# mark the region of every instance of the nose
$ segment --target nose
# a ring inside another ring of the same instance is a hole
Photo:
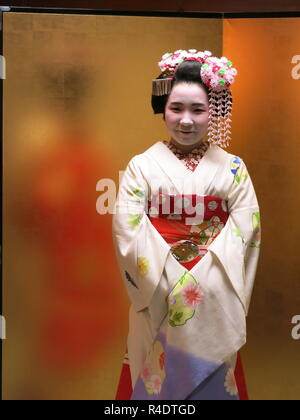
[[[185,125],[189,126],[189,125],[193,124],[193,121],[189,112],[184,112],[180,121],[181,125],[185,126]]]

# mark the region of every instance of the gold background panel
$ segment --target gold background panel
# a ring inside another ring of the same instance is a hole
[[[7,69],[4,85],[4,260],[4,312],[7,322],[7,339],[3,343],[3,399],[114,399],[126,345],[128,310],[128,301],[114,255],[111,233],[111,213],[101,215],[96,212],[96,203],[101,193],[95,189],[98,181],[105,179],[115,181],[115,188],[111,187],[111,197],[115,197],[119,176],[132,156],[142,152],[156,141],[168,137],[161,115],[154,115],[151,106],[151,81],[160,73],[157,63],[165,52],[191,48],[211,50],[215,55],[220,55],[222,46],[222,21],[213,19],[202,19],[15,13],[4,13],[4,53]]]
[[[239,71],[233,86],[233,138],[230,150],[244,159],[248,168],[256,190],[261,210],[262,226],[262,248],[248,321],[248,342],[242,353],[251,399],[261,399],[276,400],[300,398],[300,341],[292,338],[291,331],[294,326],[291,322],[294,315],[300,314],[300,297],[299,288],[300,280],[299,237],[300,179],[299,174],[300,152],[300,131],[299,120],[300,98],[300,70],[299,66],[300,18],[263,18],[259,19],[233,19],[224,21],[223,54],[231,59]]]

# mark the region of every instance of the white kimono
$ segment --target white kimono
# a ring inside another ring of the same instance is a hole
[[[258,259],[260,243],[260,226],[259,209],[255,192],[244,162],[239,158],[214,145],[209,147],[194,172],[189,171],[163,142],[158,141],[143,153],[132,158],[128,164],[120,185],[113,216],[113,239],[119,267],[131,302],[128,342],[128,355],[133,387],[132,399],[178,400],[183,399],[239,399],[234,377],[234,370],[237,352],[246,342],[246,316],[248,311]],[[179,263],[170,252],[170,246],[162,237],[149,220],[147,202],[160,191],[170,195],[183,194],[195,194],[201,199],[196,207],[196,216],[191,217],[190,224],[199,224],[203,219],[203,208],[201,197],[214,196],[226,201],[229,214],[227,222],[217,237],[209,246],[206,255],[189,271]]]

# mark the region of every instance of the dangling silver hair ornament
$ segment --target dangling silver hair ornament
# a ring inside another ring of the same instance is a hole
[[[224,89],[221,91],[216,92],[210,88],[209,93],[209,111],[208,134],[208,141],[212,144],[216,144],[222,147],[227,147],[229,144],[231,136],[231,125],[230,125],[232,113],[231,114],[232,106],[232,98],[231,93],[228,89]]]
[[[162,79],[156,79],[152,81],[152,94],[155,96],[167,95],[171,92],[172,82],[174,78],[177,67],[184,61],[189,60],[196,60],[203,64],[200,69],[200,77],[203,82],[209,89],[209,108],[208,139],[209,143],[218,145],[226,148],[229,144],[231,136],[232,96],[229,87],[234,81],[234,77],[237,73],[236,69],[232,67],[232,62],[223,56],[222,58],[213,57],[210,51],[203,52],[192,49],[190,50],[178,50],[173,53],[167,53],[162,56],[162,60],[158,64],[164,75]]]

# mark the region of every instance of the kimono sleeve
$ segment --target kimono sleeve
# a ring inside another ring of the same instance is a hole
[[[112,223],[112,227],[113,241],[116,255],[121,274],[130,299],[136,311],[142,310],[148,307],[156,289],[160,281],[166,258],[169,251],[169,247],[148,219],[148,199],[150,188],[145,174],[147,173],[147,165],[143,159],[138,155],[133,158],[127,166],[121,181],[115,205]]]
[[[255,191],[245,163],[240,158],[236,157],[231,162],[231,171],[233,175],[233,180],[228,197],[228,208],[232,225],[233,232],[239,237],[243,245],[244,269],[243,275],[245,298],[245,304],[246,314],[248,314],[249,307],[257,266],[259,256],[261,231],[260,216],[259,207]]]
[[[138,252],[137,248],[138,242],[138,238],[142,233],[142,227],[145,223],[146,213],[146,202],[148,194],[147,184],[140,171],[135,158],[132,158],[128,164],[121,180],[112,218],[112,229],[113,241],[117,260],[121,274],[131,301],[135,302],[138,307],[144,306],[139,293],[138,276],[138,263],[137,265]]]

